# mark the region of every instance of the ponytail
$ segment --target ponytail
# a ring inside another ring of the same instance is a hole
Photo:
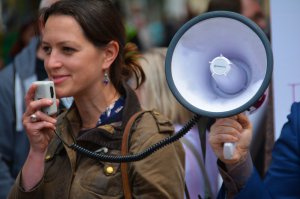
[[[123,72],[124,77],[125,75],[125,80],[128,81],[133,75],[136,81],[136,88],[143,84],[146,78],[145,74],[140,64],[140,60],[142,56],[138,50],[137,46],[133,43],[127,43],[124,49],[124,62],[125,66]]]
[[[112,82],[119,91],[120,91],[123,82],[127,82],[130,80],[135,80],[135,84],[137,89],[141,84],[143,84],[146,78],[145,74],[141,66],[140,65],[140,60],[142,56],[137,47],[134,43],[127,43],[124,48],[120,55],[121,60],[122,60],[118,67],[112,67],[111,74],[111,78]]]

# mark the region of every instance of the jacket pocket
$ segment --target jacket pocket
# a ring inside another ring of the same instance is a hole
[[[82,189],[83,189],[90,193],[92,192],[95,195],[115,197],[119,198],[119,197],[123,196],[122,181],[121,173],[120,168],[120,163],[115,163],[103,162],[95,160],[89,158],[85,158],[81,160],[80,167],[75,174],[79,177],[79,183]]]

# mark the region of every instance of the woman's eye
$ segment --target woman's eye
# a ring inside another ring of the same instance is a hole
[[[71,54],[71,53],[75,52],[75,49],[68,47],[63,47],[63,52],[67,54]]]
[[[47,46],[43,46],[42,48],[44,52],[48,55],[51,53],[51,48]]]

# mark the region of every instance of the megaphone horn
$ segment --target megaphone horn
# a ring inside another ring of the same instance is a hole
[[[196,114],[206,117],[214,118],[227,117],[246,111],[263,95],[269,84],[272,76],[273,64],[273,57],[270,44],[264,32],[253,22],[249,19],[237,13],[226,11],[215,11],[205,13],[194,18],[183,25],[176,33],[171,41],[167,51],[165,66],[166,78],[170,89],[177,100],[185,107]],[[230,147],[229,153],[233,153]]]

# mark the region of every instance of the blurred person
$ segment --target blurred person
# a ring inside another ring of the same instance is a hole
[[[144,53],[140,63],[146,75],[146,81],[140,88],[136,90],[139,99],[143,108],[149,110],[153,109],[159,111],[175,124],[175,131],[179,131],[192,117],[192,113],[179,104],[171,92],[167,84],[164,65],[167,48],[152,48]],[[185,160],[185,164],[186,168],[185,173],[185,180],[187,187],[186,194],[186,198],[205,198],[205,188],[209,192],[211,198],[216,198],[218,190],[218,170],[216,164],[217,159],[207,141],[205,156],[203,158],[198,128],[194,127],[181,139],[186,153]]]
[[[30,19],[27,19],[21,27],[19,33],[17,40],[12,47],[9,54],[11,60],[12,59],[22,50],[22,49],[28,45],[30,41],[36,34],[37,21],[36,19],[31,17]]]
[[[232,0],[228,1],[220,0],[210,0],[208,6],[207,11],[212,11],[223,10],[235,12],[245,16],[246,17],[250,19],[258,25],[266,34],[269,39],[270,39],[269,33],[269,29],[266,17],[263,11],[261,4],[256,0]]]
[[[262,30],[266,31],[267,27],[267,24],[266,17],[258,0],[241,0],[241,14],[247,17],[256,23]]]
[[[147,27],[149,22],[148,21],[146,15],[146,11],[143,7],[141,2],[136,1],[134,2],[129,4],[130,9],[129,13],[130,17],[129,16],[130,20],[127,25],[127,29],[132,31],[130,32],[133,33],[134,31],[134,36],[135,37],[131,38],[131,42],[133,42],[138,46],[140,51],[144,51],[152,46],[152,40],[150,36],[150,34]]]
[[[218,158],[218,163],[224,182],[223,186],[220,193],[219,198],[264,199],[280,199],[287,198],[294,199],[299,198],[300,194],[299,186],[300,184],[300,139],[299,122],[300,102],[292,104],[291,109],[291,113],[287,116],[288,120],[282,128],[280,137],[275,143],[272,153],[272,160],[269,168],[263,180],[261,178],[258,174],[252,162],[249,149],[253,132],[252,128],[252,124],[245,114],[241,114],[227,118],[219,119],[212,125],[209,141]],[[223,156],[223,144],[226,142],[236,142],[236,148],[232,160],[226,160]]]
[[[11,63],[4,67],[0,72],[0,111],[1,109],[0,118],[0,199],[6,198],[10,188],[13,184],[18,173],[25,161],[29,148],[29,144],[22,122],[22,115],[25,110],[24,100],[26,91],[32,82],[38,80],[43,80],[48,77],[43,64],[43,53],[39,47],[39,37],[33,37],[28,45],[20,52],[16,56]],[[40,9],[48,6],[52,3],[58,0],[41,0]]]
[[[50,80],[54,81],[57,98],[73,96],[74,101],[71,107],[57,117],[44,114],[40,109],[54,103],[45,99],[33,101],[36,86],[32,85],[26,95],[26,110],[23,116],[23,121],[30,144],[30,150],[26,161],[19,174],[10,194],[9,198],[124,198],[123,186],[131,186],[131,198],[182,198],[184,193],[184,152],[181,144],[177,142],[142,160],[135,162],[127,163],[128,169],[129,184],[123,184],[120,168],[121,164],[100,161],[73,150],[66,145],[74,142],[92,151],[99,150],[105,148],[105,153],[112,155],[117,155],[121,153],[121,143],[125,126],[132,115],[141,110],[138,100],[134,92],[125,82],[133,75],[138,82],[137,86],[143,83],[145,77],[142,69],[136,61],[138,56],[135,45],[126,43],[124,26],[120,16],[110,0],[65,0],[57,2],[41,13],[43,29],[42,40],[42,48],[45,54],[44,64]],[[136,121],[132,130],[128,144],[129,154],[134,154],[145,149],[163,139],[170,136],[174,131],[172,124],[160,114],[156,113],[145,112]]]

